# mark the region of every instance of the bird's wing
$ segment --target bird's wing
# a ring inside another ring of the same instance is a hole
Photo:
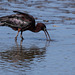
[[[26,13],[25,13],[18,11],[14,11],[12,12],[16,13],[20,15],[23,15],[24,17],[24,19],[26,19],[30,21],[31,21],[31,22],[34,28],[35,26],[35,20],[33,16]]]
[[[8,16],[0,17],[0,23],[1,21],[2,25],[5,25],[11,27],[23,28],[27,28],[31,26],[32,22],[33,22],[30,16],[29,15],[24,13],[18,12],[19,14],[10,15]]]

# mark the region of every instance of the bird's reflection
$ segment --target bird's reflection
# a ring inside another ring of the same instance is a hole
[[[23,62],[29,62],[33,61],[34,58],[38,58],[41,59],[45,57],[46,49],[46,44],[45,47],[40,48],[36,46],[31,46],[30,48],[26,48],[22,46],[22,44],[23,40],[22,39],[19,46],[16,40],[16,46],[11,47],[9,51],[9,49],[5,52],[1,52],[0,55],[2,60],[10,62],[13,62],[11,63],[20,61]]]
[[[1,59],[0,60],[2,61],[4,69],[7,65],[11,64],[13,65],[8,66],[7,69],[11,68],[11,70],[15,68],[21,70],[19,69],[24,69],[24,71],[32,69],[32,65],[34,65],[34,62],[41,62],[44,61],[46,52],[46,46],[48,45],[45,45],[45,46],[41,48],[37,46],[34,46],[34,45],[28,48],[24,47],[22,44],[23,41],[20,42],[20,46],[17,42],[17,40],[15,44],[17,44],[11,47],[5,52],[0,52],[0,57]],[[10,64],[5,64],[8,62]],[[35,60],[36,60],[37,61],[35,61]]]

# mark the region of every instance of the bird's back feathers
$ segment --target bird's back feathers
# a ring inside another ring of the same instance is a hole
[[[20,29],[24,28],[28,28],[33,25],[34,28],[35,26],[35,19],[33,18],[34,17],[26,13],[24,13],[17,11],[12,11],[18,14],[9,15],[9,16],[0,17],[0,23],[1,21],[0,26],[8,26],[12,28],[22,28]]]

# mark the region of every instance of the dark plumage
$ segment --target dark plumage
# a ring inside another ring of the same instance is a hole
[[[17,11],[12,11],[18,14],[9,15],[9,16],[0,17],[0,26],[6,26],[10,27],[14,30],[18,30],[18,32],[15,38],[16,41],[17,39],[17,37],[20,31],[21,31],[21,35],[20,35],[23,40],[22,32],[26,30],[29,30],[33,32],[38,32],[42,30],[44,31],[46,36],[47,40],[51,40],[49,35],[46,29],[46,26],[42,23],[37,23],[36,27],[35,25],[35,21],[34,17],[26,13],[21,12]]]

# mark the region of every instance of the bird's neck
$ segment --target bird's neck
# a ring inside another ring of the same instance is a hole
[[[36,24],[35,28],[31,28],[32,33],[33,32],[37,32],[41,31],[41,28],[37,25]]]

